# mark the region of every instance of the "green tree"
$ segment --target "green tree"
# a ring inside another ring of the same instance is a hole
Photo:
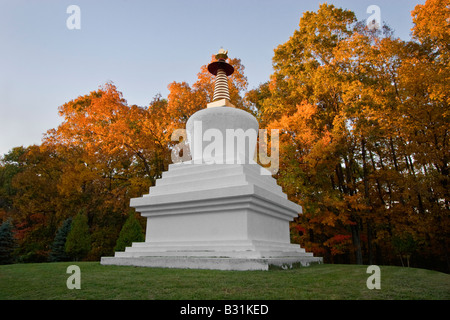
[[[87,254],[90,250],[91,246],[91,239],[89,229],[87,216],[80,212],[73,220],[71,228],[66,240],[65,249],[67,254],[75,260],[77,261],[83,259]]]
[[[51,247],[51,251],[49,257],[49,261],[53,262],[62,261],[66,261],[70,259],[65,250],[66,240],[71,228],[72,218],[67,218],[60,227],[57,232],[53,243]]]
[[[136,218],[134,213],[130,213],[130,214],[123,226],[120,233],[114,249],[116,251],[124,251],[125,247],[130,246],[134,242],[143,242],[145,239],[143,231],[141,226],[139,222]]]
[[[417,244],[415,240],[413,238],[411,234],[407,233],[402,233],[404,234],[398,235],[393,237],[392,242],[393,248],[394,246],[394,250],[399,256],[403,267],[404,265],[403,258],[406,258],[407,262],[407,267],[411,266],[410,265],[410,258],[411,256],[417,248]]]
[[[15,241],[13,235],[12,229],[13,227],[11,222],[8,220],[0,225],[0,264],[10,264],[14,262],[13,253],[15,246]]]

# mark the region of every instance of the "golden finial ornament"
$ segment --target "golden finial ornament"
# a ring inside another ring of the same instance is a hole
[[[212,100],[213,102],[218,100],[225,99],[229,102],[230,101],[228,81],[227,77],[234,73],[234,67],[226,62],[228,51],[221,48],[215,57],[218,61],[213,62],[208,65],[208,71],[212,74],[216,76],[215,83],[213,99]]]

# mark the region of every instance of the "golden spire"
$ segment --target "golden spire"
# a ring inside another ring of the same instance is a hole
[[[233,106],[230,102],[229,88],[228,84],[228,80],[227,76],[231,75],[234,71],[234,67],[226,62],[227,56],[228,51],[221,48],[215,57],[218,60],[208,65],[208,71],[212,74],[216,76],[215,82],[214,93],[212,103],[208,104],[208,107],[219,106],[217,103],[213,105],[212,104],[217,101],[225,100],[223,106]]]

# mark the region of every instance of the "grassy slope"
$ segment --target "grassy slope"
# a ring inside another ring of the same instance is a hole
[[[255,271],[236,271],[192,270],[103,266],[96,262],[71,262],[65,263],[22,264],[0,266],[0,299],[156,299],[172,300],[177,299],[254,299],[258,300],[271,299],[392,299],[433,299],[448,300],[450,296],[450,275],[429,270],[421,269],[381,266],[381,290],[368,290],[366,284],[367,277],[371,275],[366,273],[367,266],[345,265],[315,265],[310,267],[287,270]],[[81,290],[69,290],[66,286],[66,280],[70,275],[65,272],[70,264],[77,264],[81,270]]]

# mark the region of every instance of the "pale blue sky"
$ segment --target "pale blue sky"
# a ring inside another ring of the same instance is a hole
[[[210,56],[221,47],[229,50],[229,56],[241,58],[251,89],[268,80],[272,70],[273,49],[288,40],[298,26],[299,19],[304,11],[316,11],[325,0],[233,0],[229,1],[209,0],[166,0],[162,1],[120,0],[0,0],[0,156],[19,145],[40,144],[43,135],[48,129],[57,127],[62,120],[57,113],[58,106],[97,89],[108,81],[113,81],[129,104],[146,106],[156,94],[168,95],[167,85],[173,81],[194,83],[201,66],[209,62]],[[378,5],[381,10],[381,19],[395,30],[395,35],[405,40],[409,39],[412,25],[411,10],[418,4],[422,4],[426,0],[329,0],[327,3],[354,11],[360,21],[370,16],[366,11],[369,5]],[[67,7],[73,4],[81,8],[81,30],[70,30],[66,27]]]

